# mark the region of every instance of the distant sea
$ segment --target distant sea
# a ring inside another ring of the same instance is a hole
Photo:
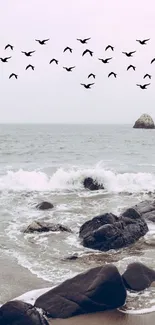
[[[140,261],[155,268],[154,250],[155,240],[155,227],[150,224],[150,231],[146,236],[133,246],[119,251],[112,251],[102,254],[83,247],[80,242],[78,236],[79,227],[88,219],[105,212],[112,212],[118,214],[125,208],[129,207],[145,199],[154,198],[155,186],[155,130],[134,130],[131,125],[4,125],[0,126],[0,268],[1,272],[0,281],[0,304],[28,290],[56,285],[68,278],[91,267],[113,262],[123,271],[127,264],[132,261]],[[24,234],[23,230],[34,220],[43,220],[66,225],[72,229],[73,233]],[[137,309],[142,305],[147,308],[155,298],[155,292],[149,291],[136,297],[131,295],[129,303]],[[88,175],[104,185],[105,189],[95,192],[86,191],[83,187],[83,181]],[[54,203],[54,210],[45,211],[39,211],[35,208],[36,204],[44,200]],[[65,259],[75,253],[79,254],[79,259],[71,261]]]

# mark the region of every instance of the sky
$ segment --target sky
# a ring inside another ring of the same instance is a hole
[[[12,56],[8,63],[0,63],[0,123],[103,123],[132,124],[142,113],[149,113],[155,121],[155,63],[151,65],[150,61],[155,55],[155,5],[153,0],[132,0],[128,1],[120,0],[64,0],[5,0],[0,3],[0,28],[1,32],[0,43],[0,57]],[[147,90],[141,90],[136,84],[150,82],[142,77],[146,72],[152,75],[151,84]],[[38,44],[34,39],[45,39],[50,38],[49,42],[44,47]],[[151,38],[145,47],[141,45],[135,39]],[[137,51],[132,58],[126,58],[122,51],[133,51]],[[82,52],[87,48],[94,52],[93,57],[87,55],[82,58]],[[82,45],[76,38],[91,38],[87,45]],[[88,83],[95,82],[90,91],[86,89],[79,83]],[[113,57],[109,64],[105,65],[97,58],[106,58]],[[31,58],[27,58],[21,51],[32,51],[36,51]],[[73,72],[69,73],[63,69],[63,66],[76,66]],[[30,63],[35,66],[35,71],[25,71],[25,67]],[[106,77],[111,70],[117,73],[117,79]],[[114,53],[109,50],[105,52],[105,48],[109,43],[115,47]],[[136,71],[125,71],[129,64],[136,65]],[[72,54],[62,51],[67,45],[74,49]],[[14,45],[14,51],[3,49],[7,43]],[[59,60],[58,66],[48,63],[53,57]],[[18,74],[18,80],[7,78],[13,72]],[[90,72],[95,73],[96,77],[95,81],[87,78]]]

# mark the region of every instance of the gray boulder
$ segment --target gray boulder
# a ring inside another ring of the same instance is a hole
[[[49,223],[42,221],[33,221],[27,228],[24,232],[25,233],[43,232],[48,232],[50,231],[55,232],[59,231],[64,232],[71,232],[71,229],[66,226],[59,224]]]
[[[147,220],[150,221],[155,222],[155,201],[150,200],[147,200],[143,201],[132,207],[144,218],[145,218],[146,222]]]
[[[154,282],[155,280],[155,272],[154,270],[149,268],[143,264],[138,262],[134,262],[134,263],[129,264],[126,271],[124,272],[122,276],[124,283],[124,284],[128,290],[137,291],[141,291],[151,286],[152,282]]]
[[[98,183],[95,179],[94,181],[93,178],[89,177],[88,177],[84,179],[83,184],[85,188],[90,190],[93,191],[97,190],[104,189],[103,185]]]
[[[133,127],[134,128],[150,129],[154,129],[155,127],[153,119],[148,114],[144,114],[140,116],[140,117],[135,123]]]
[[[52,209],[54,207],[52,203],[44,201],[45,202],[42,202],[38,204],[37,204],[36,208],[40,210],[45,210]]]

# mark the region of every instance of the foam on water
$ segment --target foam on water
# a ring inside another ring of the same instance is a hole
[[[82,182],[85,177],[91,177],[96,180],[101,184],[103,184],[108,192],[113,192],[117,193],[124,192],[131,192],[154,191],[155,187],[155,175],[148,173],[117,173],[111,170],[107,170],[100,165],[102,164],[98,164],[91,168],[83,168],[75,167],[66,169],[60,168],[51,176],[50,176],[43,172],[39,171],[26,171],[21,169],[17,171],[9,171],[4,175],[0,176],[0,190],[27,191],[55,191],[70,190],[72,191],[77,190],[81,190],[83,187]]]

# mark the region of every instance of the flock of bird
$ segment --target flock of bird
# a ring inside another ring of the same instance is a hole
[[[113,58],[111,57],[107,57],[109,58],[98,58],[98,60],[102,62],[104,64],[108,64]],[[88,55],[93,56],[93,52],[89,49],[85,49],[82,54],[82,56]],[[136,51],[133,51],[129,52],[122,52],[123,54],[129,58],[133,57],[133,54],[137,53],[136,52]],[[27,57],[31,57],[34,52],[35,54],[35,50],[27,52],[25,51],[20,51]],[[46,45],[46,43],[51,39],[47,39],[41,40],[37,39],[34,41],[38,42],[41,45]],[[77,41],[78,41],[82,44],[87,44],[88,42],[91,38],[79,39],[78,37]],[[87,89],[91,89],[91,87],[95,84],[93,83],[89,83],[87,84],[81,83],[82,86]],[[145,89],[151,84],[149,83],[145,83],[147,84],[135,84],[139,87],[144,90]],[[146,39],[142,40],[137,39],[136,41],[138,42],[142,45],[146,45],[147,43],[150,39]],[[13,57],[11,56],[7,57],[3,57],[5,58],[0,57],[0,60],[4,63],[6,63]],[[5,45],[5,50],[9,49],[13,51],[14,50],[14,46],[10,44]],[[62,67],[68,72],[72,72],[72,71],[75,67],[76,66],[66,67]],[[106,45],[105,51],[109,50],[114,51],[114,46],[110,45]],[[54,58],[50,60],[49,64],[55,63],[57,66],[59,62],[57,59]],[[108,78],[112,76],[116,79],[117,75],[115,72],[111,71],[108,75]],[[72,54],[73,50],[71,47],[67,46],[63,51],[64,52],[68,51]],[[25,70],[31,69],[34,71],[35,68],[32,64],[28,64]],[[17,79],[18,75],[14,73],[10,73],[9,79],[13,78],[13,77]],[[127,67],[127,71],[131,69],[136,70],[136,67],[131,64]],[[91,73],[88,75],[88,79],[91,78],[95,79],[95,74]],[[151,80],[151,75],[147,73],[147,74],[144,75],[143,79],[147,78]],[[155,58],[153,58],[150,63],[151,63],[155,62]]]

